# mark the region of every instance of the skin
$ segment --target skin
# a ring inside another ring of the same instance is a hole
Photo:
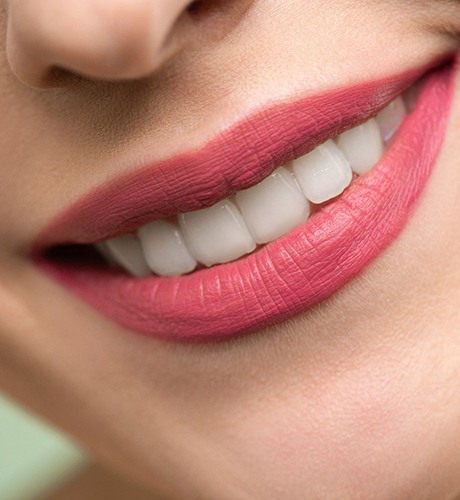
[[[141,154],[153,161],[203,144],[220,130],[261,105],[396,74],[460,48],[460,5],[457,1],[317,0],[210,2],[190,18],[185,0],[79,0],[5,0],[1,1],[0,102],[2,169],[0,212],[0,388],[75,437],[99,459],[163,498],[170,499],[446,499],[460,497],[460,261],[460,162],[457,143],[460,132],[460,76],[458,80],[443,151],[419,206],[403,234],[361,275],[326,302],[288,322],[239,340],[213,345],[172,345],[132,334],[111,322],[36,271],[26,254],[41,229],[74,200],[112,175],[137,167],[131,159]]]

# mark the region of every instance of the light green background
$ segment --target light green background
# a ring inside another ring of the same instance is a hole
[[[8,399],[0,395],[0,500],[37,500],[44,494],[56,487],[77,472],[87,462],[84,453],[80,450],[65,437],[42,422],[34,418],[21,409]]]

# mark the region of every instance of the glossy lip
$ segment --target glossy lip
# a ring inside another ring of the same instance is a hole
[[[170,278],[152,276],[144,279],[135,279],[121,272],[79,264],[66,265],[40,257],[40,251],[50,246],[68,242],[89,243],[134,230],[152,220],[210,205],[236,191],[257,183],[278,166],[307,152],[326,140],[374,115],[427,71],[426,67],[387,79],[338,90],[292,103],[273,106],[247,118],[225,132],[199,151],[188,153],[123,176],[89,194],[57,218],[39,237],[34,247],[37,266],[103,313],[129,329],[164,340],[209,342],[257,331],[301,312],[330,296],[355,276],[389,244],[403,228],[429,177],[441,148],[451,100],[454,64],[437,69],[429,75],[416,107],[399,130],[398,137],[379,164],[368,174],[357,179],[341,197],[285,236],[240,260],[196,272],[189,275]]]

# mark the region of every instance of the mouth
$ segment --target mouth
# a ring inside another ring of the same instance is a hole
[[[202,148],[125,174],[79,199],[43,230],[33,247],[32,258],[37,267],[112,320],[133,331],[167,341],[211,342],[255,332],[299,314],[331,296],[359,273],[387,247],[403,229],[423,191],[441,149],[450,106],[455,69],[454,61],[405,73],[393,77],[269,107],[238,122]]]

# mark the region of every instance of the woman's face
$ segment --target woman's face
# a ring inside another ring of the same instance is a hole
[[[182,284],[220,277],[215,266],[174,278],[146,278],[178,285],[159,287],[152,303],[156,318],[139,305],[138,284],[123,271],[111,271],[125,280],[124,294],[112,305],[88,297],[110,288],[107,269],[95,289],[79,294],[33,262],[33,250],[42,243],[78,242],[84,227],[107,224],[86,208],[67,225],[69,207],[81,207],[86,195],[115,184],[122,193],[124,180],[133,187],[148,165],[154,204],[172,178],[180,188],[174,203],[180,208],[184,200],[222,198],[228,176],[243,177],[251,150],[260,158],[285,136],[278,132],[256,141],[281,115],[280,131],[290,131],[312,117],[311,135],[296,138],[298,148],[324,133],[323,141],[370,118],[368,110],[401,93],[412,75],[432,67],[459,49],[460,2],[443,0],[228,1],[206,0],[189,8],[186,0],[79,0],[3,0],[0,99],[2,173],[0,205],[0,382],[3,390],[75,436],[98,457],[168,498],[239,499],[323,498],[450,499],[460,494],[460,220],[460,75],[450,68],[454,94],[433,92],[415,133],[401,130],[383,156],[392,154],[395,176],[408,175],[408,181],[388,182],[377,200],[384,208],[375,216],[372,196],[360,197],[362,220],[373,214],[364,236],[353,226],[346,251],[339,245],[321,265],[311,266],[303,279],[314,284],[316,301],[304,290],[288,295],[286,286],[301,286],[290,278],[262,291],[247,291],[247,298],[288,304],[281,314],[258,313],[243,322],[236,305],[203,287],[201,300],[208,305],[205,316],[187,320],[188,309],[182,306],[160,315],[157,304],[197,300],[195,292],[184,296]],[[226,153],[224,141],[238,143],[244,159],[229,166],[224,154],[202,169],[226,167],[227,177],[208,194],[196,163],[169,159],[199,157],[220,145]],[[302,225],[315,224],[315,235],[344,230],[337,208],[361,188],[352,186]],[[257,115],[257,124],[242,147],[236,135],[243,120]],[[253,260],[255,254],[219,267],[231,278]],[[100,201],[113,216],[121,197],[116,189]],[[123,194],[128,213],[146,193],[139,189]],[[350,253],[372,255],[353,268],[346,267]],[[315,280],[332,261],[331,286]],[[422,193],[419,180],[427,175],[423,163],[435,165]],[[288,160],[298,155],[287,138],[282,146]],[[115,213],[119,226],[141,214],[124,214]],[[276,241],[259,250],[261,259],[278,246]],[[288,258],[281,253],[264,279]],[[449,108],[445,132],[439,108]],[[211,342],[216,331],[230,335],[220,342]],[[284,114],[269,111],[282,102]],[[299,118],[299,101],[307,118]],[[235,337],[238,328],[251,334]],[[333,281],[346,272],[343,282]]]

